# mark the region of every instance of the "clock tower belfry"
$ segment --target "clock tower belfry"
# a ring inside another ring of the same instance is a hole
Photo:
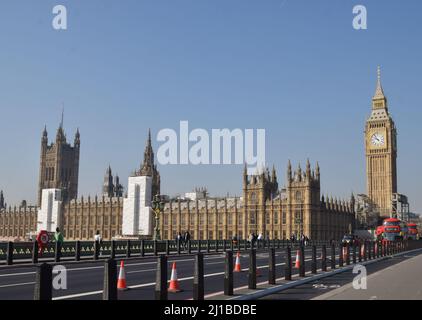
[[[388,217],[393,214],[392,201],[392,195],[397,192],[397,167],[396,163],[397,155],[397,131],[393,119],[389,113],[387,99],[382,88],[380,68],[378,66],[378,80],[375,94],[372,100],[372,112],[366,123],[365,134],[366,167],[367,179],[367,194],[374,204],[382,217]]]

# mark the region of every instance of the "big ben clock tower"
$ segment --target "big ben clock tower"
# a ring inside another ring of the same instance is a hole
[[[372,112],[366,123],[365,136],[366,160],[367,182],[367,192],[369,197],[375,205],[381,216],[386,217],[392,215],[392,195],[397,192],[397,168],[396,164],[397,152],[397,146],[396,141],[397,133],[395,125],[393,120],[389,113],[387,99],[384,94],[381,82],[380,68],[378,68],[378,78],[376,91],[372,101]]]

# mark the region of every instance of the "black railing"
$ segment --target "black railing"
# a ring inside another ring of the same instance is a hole
[[[260,240],[252,243],[247,240],[240,240],[236,241],[228,240],[191,240],[187,242],[172,240],[155,241],[151,240],[115,240],[111,241],[103,241],[97,245],[92,241],[65,241],[58,249],[53,241],[49,243],[42,249],[32,242],[0,242],[0,264],[31,263],[59,261],[101,260],[107,258],[124,258],[144,256],[151,256],[163,254],[169,255],[176,254],[188,254],[201,252],[208,253],[226,252],[230,250],[244,251],[252,248],[260,251],[272,248],[286,248],[287,246],[300,247],[300,242],[291,242],[287,240]],[[315,246],[328,245],[328,241],[309,241],[308,246],[317,245]],[[60,252],[55,252],[59,249]]]

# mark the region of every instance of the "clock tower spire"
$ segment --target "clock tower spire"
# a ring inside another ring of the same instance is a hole
[[[382,88],[380,66],[378,70],[377,84],[375,94],[372,100],[372,112],[366,123],[365,134],[366,165],[367,179],[367,193],[382,218],[383,217],[393,216],[392,199],[392,195],[397,192],[397,167],[396,163],[397,155],[397,147],[396,143],[397,131],[393,120],[388,109],[387,99]]]

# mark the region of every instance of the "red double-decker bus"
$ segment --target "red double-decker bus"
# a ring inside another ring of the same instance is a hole
[[[418,232],[417,225],[413,223],[409,223],[407,224],[408,230],[408,239],[415,240],[419,239],[418,238]]]
[[[401,240],[403,239],[403,235],[401,233],[401,223],[402,223],[399,219],[395,218],[389,218],[384,220],[382,226],[378,226],[376,230],[376,233],[377,239],[387,241],[396,241]]]

